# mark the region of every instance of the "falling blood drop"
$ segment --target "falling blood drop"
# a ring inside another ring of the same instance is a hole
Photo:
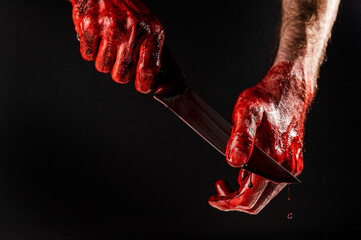
[[[290,191],[290,186],[288,184],[288,200],[289,202],[291,198]]]
[[[287,200],[290,201],[291,199],[290,186],[289,184],[287,188],[289,189],[287,189],[288,191],[288,196]],[[293,218],[293,216],[292,212],[289,212],[287,215],[287,219],[289,219],[289,220]]]

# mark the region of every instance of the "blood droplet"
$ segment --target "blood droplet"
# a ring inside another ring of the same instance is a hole
[[[290,193],[290,185],[288,185],[288,200],[289,202],[291,198]]]
[[[291,200],[290,185],[287,186],[288,195],[287,200],[290,201]],[[293,216],[292,212],[289,212],[287,215],[287,219],[289,219],[289,220],[293,218]]]

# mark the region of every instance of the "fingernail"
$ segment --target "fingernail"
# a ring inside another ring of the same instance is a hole
[[[231,152],[229,162],[233,167],[242,167],[244,165],[247,158],[246,156],[241,149],[237,148],[234,148]]]

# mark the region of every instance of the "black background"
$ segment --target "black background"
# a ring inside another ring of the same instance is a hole
[[[291,201],[287,201],[287,191],[283,190],[265,209],[255,216],[237,212],[222,212],[209,206],[207,198],[215,193],[214,182],[220,178],[228,179],[236,186],[237,170],[230,167],[222,156],[184,124],[150,96],[137,93],[132,84],[122,85],[113,82],[110,76],[96,72],[93,64],[82,60],[71,17],[71,4],[64,0],[46,0],[0,1],[0,239],[11,240],[26,239],[119,239],[123,237],[154,236],[190,236],[223,238],[238,237],[257,238],[275,236],[287,238],[304,239],[311,236],[330,237],[354,231],[359,211],[359,188],[358,174],[360,133],[359,120],[359,81],[361,45],[361,3],[356,0],[342,1],[331,42],[328,47],[326,63],[321,67],[318,93],[307,119],[304,152],[305,169],[301,176],[302,184],[291,186]],[[163,23],[166,33],[166,40],[184,71],[192,88],[229,121],[238,93],[260,81],[271,65],[275,54],[280,13],[280,1],[204,1],[186,0],[182,1],[148,0],[147,4]],[[286,216],[290,210],[295,215],[291,221]]]

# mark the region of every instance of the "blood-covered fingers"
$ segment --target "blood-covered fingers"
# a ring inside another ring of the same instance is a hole
[[[114,81],[120,83],[125,84],[132,80],[135,74],[137,56],[136,49],[130,45],[129,46],[128,42],[124,42],[122,43],[121,43],[118,50],[117,55],[111,74]]]
[[[304,166],[303,159],[303,155],[302,151],[303,145],[302,138],[298,136],[297,136],[292,139],[289,149],[288,154],[289,157],[288,161],[284,161],[283,166],[284,166],[290,171],[297,176],[298,175],[302,172]]]
[[[216,180],[215,186],[219,196],[226,196],[232,193],[233,192],[232,188],[225,180],[221,179],[217,181]]]
[[[228,184],[223,180],[218,180],[216,183],[217,194],[209,198],[208,202],[212,206],[223,211],[236,211],[245,212],[249,213],[254,214],[253,209],[258,205],[258,201],[265,201],[261,197],[270,182],[266,179],[254,174],[245,174],[242,169],[239,176],[240,186],[238,191],[232,191]]]
[[[84,60],[89,61],[93,61],[95,58],[98,49],[99,43],[100,38],[98,33],[94,33],[98,30],[94,29],[87,29],[85,32],[84,30],[82,35],[77,34],[79,35],[80,43],[80,51],[82,56]]]
[[[260,212],[279,192],[287,185],[287,183],[283,183],[277,184],[270,182],[268,182],[267,186],[260,197],[259,198],[255,205],[254,204],[253,208],[247,210],[246,212],[252,214],[256,214]]]
[[[226,159],[231,166],[236,167],[242,167],[249,159],[251,155],[256,138],[257,130],[261,123],[263,114],[263,106],[259,102],[259,100],[250,99],[246,96],[246,92],[243,92],[238,99],[234,109],[232,118],[233,124],[231,136],[228,142],[226,150]]]
[[[125,32],[124,36],[120,36],[120,38],[124,38],[124,40],[120,42],[116,58],[111,74],[114,81],[123,84],[125,84],[129,82],[133,79],[135,75],[138,57],[139,48],[141,43],[140,39],[144,37],[140,30],[140,25],[136,17],[132,15],[130,18],[130,15],[127,19],[126,27],[124,31]]]
[[[78,38],[80,42],[80,51],[82,56],[84,60],[93,61],[95,58],[99,43],[100,37],[100,32],[101,28],[98,22],[98,16],[99,14],[95,5],[97,4],[90,0],[86,1],[85,0],[81,1],[72,0],[71,2],[73,6],[73,19]]]
[[[160,59],[163,46],[164,39],[164,35],[163,30],[155,35],[149,35],[144,41],[140,47],[139,52],[139,59],[137,67],[137,72],[136,76],[135,85],[137,91],[144,93],[148,93],[154,89],[155,83],[156,77],[157,77],[161,67]]]
[[[95,62],[95,66],[98,71],[104,73],[109,73],[111,70],[113,66],[115,59],[115,57],[117,53],[118,43],[116,42],[112,39],[111,38],[107,39],[107,37],[103,37],[101,41],[98,52]]]
[[[144,93],[150,92],[153,88],[155,84],[155,80],[160,70],[160,58],[164,40],[164,33],[162,25],[156,17],[150,13],[146,6],[141,1],[135,0],[106,0],[102,1],[90,0],[71,0],[73,7],[73,17],[75,28],[80,40],[80,50],[83,58],[88,61],[95,60],[95,66],[98,71],[105,73],[111,72],[113,80],[120,83],[127,83],[136,75],[135,87],[138,91]]]

